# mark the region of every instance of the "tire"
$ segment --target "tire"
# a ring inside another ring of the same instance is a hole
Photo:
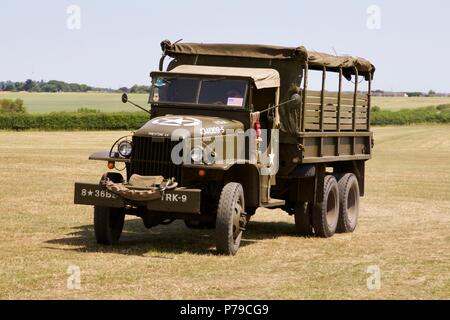
[[[358,180],[354,174],[350,173],[343,175],[339,180],[338,184],[339,192],[339,218],[337,228],[337,232],[342,233],[350,233],[354,231],[357,225],[359,213],[359,204],[360,196]]]
[[[331,175],[327,175],[324,180],[323,197],[323,202],[315,204],[313,211],[313,224],[315,235],[319,237],[326,238],[332,237],[335,234],[338,222],[339,216],[339,190],[337,181],[335,177]]]
[[[223,188],[220,196],[216,220],[216,246],[218,253],[228,255],[235,255],[239,248],[242,236],[242,230],[245,225],[245,216],[243,220],[241,216],[244,211],[245,205],[244,195],[242,186],[238,183],[228,183]]]
[[[105,245],[110,245],[117,244],[121,235],[124,226],[125,214],[123,208],[116,208],[100,207],[96,206],[94,209],[94,226],[95,236],[97,243]]]
[[[118,243],[123,229],[125,217],[124,208],[114,208],[94,206],[94,228],[95,236],[97,243],[105,245],[112,245]],[[123,177],[120,173],[114,172],[108,172],[103,174],[100,180],[100,184],[103,184],[108,178],[115,183],[120,183],[124,181]]]
[[[307,202],[298,202],[295,206],[294,211],[294,215],[296,231],[297,235],[302,236],[309,236],[313,235],[312,221],[311,217],[312,209],[312,205]]]

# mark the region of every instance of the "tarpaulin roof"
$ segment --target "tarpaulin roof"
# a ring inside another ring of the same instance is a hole
[[[189,74],[213,75],[228,76],[234,76],[247,77],[252,78],[254,82],[257,89],[276,87],[280,87],[280,77],[278,71],[273,69],[259,68],[248,68],[226,67],[207,66],[197,65],[180,65],[169,71],[171,72]]]
[[[287,47],[263,45],[241,44],[214,44],[192,43],[176,43],[172,44],[167,40],[161,42],[161,47],[164,53],[171,57],[175,57],[179,55],[192,55],[213,56],[236,57],[264,59],[289,60],[297,60],[308,63],[310,69],[320,70],[324,67],[330,70],[337,71],[342,67],[345,73],[355,74],[355,68],[359,75],[370,76],[375,72],[375,67],[367,60],[359,57],[343,56],[338,56],[307,50],[304,46],[294,47]]]

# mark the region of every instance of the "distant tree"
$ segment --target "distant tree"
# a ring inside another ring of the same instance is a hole
[[[44,92],[58,92],[59,90],[58,91],[58,86],[52,83],[46,83],[41,86],[41,91]]]
[[[88,86],[84,84],[81,84],[79,90],[80,88],[80,92],[86,92],[92,90],[92,87]]]
[[[23,86],[23,90],[30,92],[34,85],[34,81],[30,79],[27,79],[24,84]]]
[[[89,86],[85,84],[73,83],[67,83],[63,81],[56,80],[42,81],[44,80],[37,81],[33,81],[32,79],[28,79],[24,82],[0,81],[0,91],[18,91],[41,92],[81,92],[96,91],[111,92],[115,92],[119,91],[108,88],[97,88]],[[134,88],[134,92],[139,93],[144,93],[149,91],[149,87],[145,86],[140,86],[136,85]],[[127,87],[124,87],[119,90],[121,90]],[[127,88],[128,92],[130,90]]]
[[[16,89],[15,84],[13,82],[9,81],[7,81],[4,86],[4,91],[15,91]]]
[[[128,93],[129,91],[130,90],[126,87],[122,87],[118,89],[118,91]]]
[[[149,93],[150,89],[150,87],[149,86],[139,85],[134,85],[130,88],[129,92],[132,93]]]
[[[15,90],[13,91],[24,91],[24,83],[22,82],[15,82]]]
[[[428,96],[432,96],[436,95],[436,92],[432,90],[429,90],[428,95]]]

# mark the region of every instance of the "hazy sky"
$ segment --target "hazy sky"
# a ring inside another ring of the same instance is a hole
[[[118,1],[46,0],[40,1],[0,0],[0,80],[51,79],[85,83],[96,86],[119,88],[137,83],[148,84],[150,71],[157,68],[161,52],[159,44],[162,39],[169,39],[173,42],[181,38],[188,42],[228,42],[274,44],[292,46],[304,45],[309,49],[331,53],[358,55],[371,60],[377,67],[374,87],[389,90],[427,91],[431,89],[450,92],[450,54],[449,31],[450,2],[445,0],[411,1],[351,0],[331,1],[238,1],[234,0],[208,1]],[[80,9],[80,26],[67,11],[69,5],[77,5]],[[374,5],[380,9],[368,13],[368,8]]]

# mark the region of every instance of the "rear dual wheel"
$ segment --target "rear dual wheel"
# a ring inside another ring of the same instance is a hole
[[[358,221],[359,211],[359,202],[360,196],[358,180],[354,174],[348,173],[339,179],[338,185],[339,189],[339,202],[340,210],[338,223],[336,232],[343,233],[349,233],[354,231],[356,227]]]
[[[348,233],[354,231],[357,224],[359,212],[359,198],[360,198],[358,181],[355,175],[351,173],[348,173],[339,178],[339,183],[333,175],[327,175],[324,180],[323,197],[323,201],[314,206],[312,217],[312,223],[315,235],[321,237],[327,238],[333,236],[336,232],[341,233]]]
[[[331,175],[327,175],[324,180],[323,197],[323,201],[315,204],[313,214],[313,219],[312,219],[315,235],[319,237],[327,238],[332,236],[335,234],[338,222],[339,216],[339,192],[338,183],[335,177]]]

